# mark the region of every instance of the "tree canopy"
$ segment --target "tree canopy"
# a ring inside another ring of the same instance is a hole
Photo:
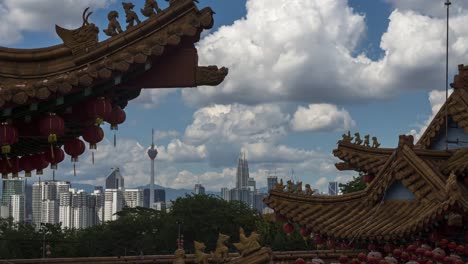
[[[277,223],[263,217],[243,203],[235,201],[227,202],[217,197],[205,195],[189,195],[174,201],[171,209],[168,213],[146,208],[125,208],[118,213],[119,219],[82,230],[66,229],[62,230],[59,225],[44,224],[38,231],[34,226],[20,223],[14,223],[9,219],[0,219],[0,258],[41,258],[43,253],[42,245],[50,245],[51,251],[51,257],[84,257],[162,254],[172,254],[177,246],[176,241],[180,225],[180,231],[184,238],[184,247],[187,253],[193,252],[193,240],[205,243],[207,252],[214,251],[218,234],[222,233],[230,236],[229,245],[239,241],[239,228],[243,227],[247,234],[253,231],[259,232],[262,238],[263,245],[269,246],[274,250],[307,249],[307,245],[297,232],[289,235],[284,234],[281,223]]]

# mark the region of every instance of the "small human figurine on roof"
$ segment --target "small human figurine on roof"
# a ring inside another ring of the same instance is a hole
[[[137,24],[140,24],[141,22],[138,17],[136,13],[132,10],[135,6],[133,3],[129,2],[130,3],[124,2],[122,2],[122,5],[125,11],[126,17],[126,22],[128,23],[127,28],[128,29],[132,28],[134,25],[135,20]]]
[[[153,16],[162,11],[155,0],[145,0],[145,3],[144,8],[140,9],[141,12],[144,16],[149,17]],[[156,11],[156,12],[154,11],[155,9]]]
[[[121,28],[120,24],[117,19],[119,16],[118,12],[116,11],[110,11],[108,14],[108,19],[109,21],[108,28],[103,30],[106,35],[111,37],[123,32],[122,28]]]

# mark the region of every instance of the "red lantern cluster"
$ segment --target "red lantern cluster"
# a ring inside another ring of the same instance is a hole
[[[118,125],[123,123],[126,119],[126,115],[124,111],[124,110],[121,109],[120,106],[115,106],[112,110],[107,120],[106,120],[111,126],[111,130],[118,130]]]
[[[1,123],[0,126],[0,143],[2,151],[2,154],[7,154],[11,152],[11,145],[12,145],[18,142],[18,132],[16,128],[10,124],[8,123]]]
[[[89,101],[86,105],[86,110],[88,117],[93,119],[94,120],[96,125],[100,125],[104,122],[103,121],[108,119],[112,111],[112,106],[110,100],[103,97],[99,97]]]
[[[49,137],[48,138],[48,142],[51,143],[56,143],[59,136],[63,136],[65,132],[65,127],[63,118],[59,116],[54,113],[49,113],[49,115],[44,118],[40,120],[39,125],[41,135]]]

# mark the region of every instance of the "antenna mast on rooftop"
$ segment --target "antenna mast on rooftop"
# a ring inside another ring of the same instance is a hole
[[[446,0],[445,4],[447,13],[446,28],[446,77],[445,82],[446,94],[446,98],[445,103],[446,101],[445,108],[445,145],[447,151],[448,149],[448,107],[447,103],[448,97],[448,70],[449,50],[449,9],[451,4],[450,0]]]

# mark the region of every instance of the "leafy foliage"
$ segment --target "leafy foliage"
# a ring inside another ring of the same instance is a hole
[[[51,245],[51,257],[81,257],[114,256],[149,254],[172,254],[176,248],[176,241],[179,229],[184,236],[184,246],[187,253],[193,252],[193,240],[204,242],[207,247],[206,252],[214,251],[219,232],[230,236],[229,244],[239,241],[239,228],[243,227],[247,234],[253,231],[260,232],[263,244],[275,250],[306,249],[308,244],[296,233],[287,236],[282,230],[282,224],[263,217],[243,203],[234,201],[228,202],[213,196],[201,195],[192,195],[177,199],[174,203],[170,212],[162,212],[146,208],[126,208],[118,214],[118,220],[82,230],[66,229],[62,230],[59,225],[45,224],[37,230],[33,225],[13,223],[10,219],[0,219],[0,259],[29,258],[41,258],[43,253],[42,245]]]
[[[340,189],[343,194],[350,193],[358,191],[363,190],[366,188],[366,184],[364,183],[362,177],[364,176],[359,176],[357,177],[353,177],[353,179],[347,183],[344,184],[340,183],[339,186]]]

